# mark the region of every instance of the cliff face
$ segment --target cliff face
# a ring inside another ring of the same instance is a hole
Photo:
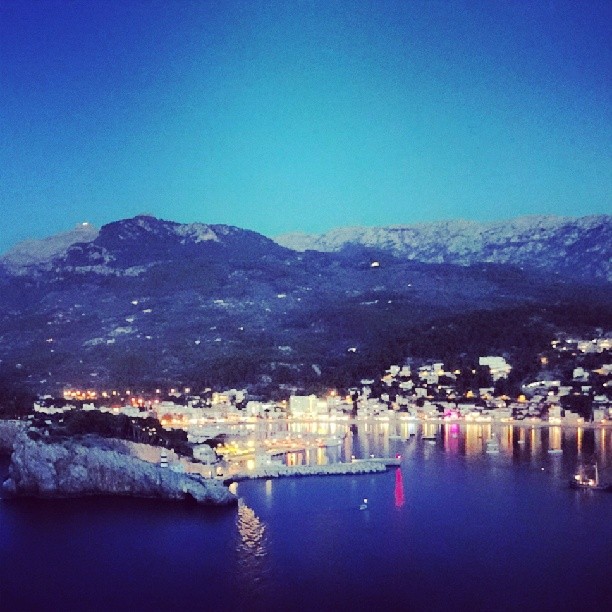
[[[0,420],[0,455],[10,455],[12,452],[14,443],[19,433],[23,431],[26,426],[24,422],[8,420]]]
[[[236,503],[236,498],[221,482],[200,480],[135,458],[118,442],[96,439],[79,441],[71,440],[60,443],[50,443],[32,440],[25,434],[19,434],[15,440],[8,478],[2,487],[10,494],[21,496],[48,497],[76,497],[94,495],[112,495],[167,499],[193,499],[202,504],[225,505]]]

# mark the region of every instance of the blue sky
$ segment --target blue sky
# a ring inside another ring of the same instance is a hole
[[[580,215],[611,212],[612,170],[611,56],[612,3],[606,1],[369,1],[300,0],[266,1],[113,0],[85,1],[3,0],[0,11],[0,252],[23,238],[51,235],[86,220],[98,225],[144,212],[183,222],[227,223],[273,235],[294,230],[317,232],[344,225],[387,225],[457,218],[492,220],[527,214]]]

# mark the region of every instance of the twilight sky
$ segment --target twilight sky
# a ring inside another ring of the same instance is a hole
[[[455,218],[490,220],[526,214],[580,215],[612,212],[612,2],[588,0],[455,0],[344,0],[128,0],[2,0],[0,7],[0,253],[22,238],[47,236],[86,220],[98,225],[144,212],[182,222],[227,223],[273,235],[294,230],[317,232],[344,225],[387,225]]]

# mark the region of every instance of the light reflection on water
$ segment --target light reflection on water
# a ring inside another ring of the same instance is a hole
[[[288,465],[322,465],[340,462],[350,462],[352,458],[393,457],[399,454],[406,459],[430,459],[442,452],[446,455],[478,461],[485,459],[492,464],[528,463],[535,467],[543,464],[555,466],[555,471],[561,474],[558,465],[565,464],[570,471],[582,462],[597,461],[603,470],[610,466],[612,451],[612,433],[603,428],[547,426],[536,424],[473,423],[459,422],[382,422],[371,420],[353,423],[284,421],[258,424],[257,438],[261,440],[277,436],[336,436],[339,443],[330,447],[314,446],[275,457]],[[493,436],[499,442],[499,454],[486,454],[487,441]],[[244,465],[235,460],[227,472],[244,470]],[[423,441],[422,436],[435,436],[435,440]]]
[[[267,530],[265,525],[252,509],[240,498],[238,504],[236,519],[237,533],[236,549],[238,574],[237,579],[237,591],[238,600],[243,604],[247,604],[252,597],[259,597],[266,594],[269,589],[269,581],[270,569],[268,557]]]
[[[401,469],[397,469],[395,473],[395,486],[394,491],[395,507],[400,508],[404,505],[405,501],[402,472]]]

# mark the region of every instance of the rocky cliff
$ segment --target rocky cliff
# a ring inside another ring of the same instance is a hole
[[[23,431],[25,427],[25,423],[19,421],[9,420],[0,420],[0,455],[10,455],[12,452],[14,443],[19,433]]]
[[[120,441],[86,438],[79,440],[71,439],[56,443],[32,439],[23,432],[15,440],[8,478],[3,485],[4,491],[11,495],[41,497],[76,497],[96,495],[111,495],[184,500],[194,500],[201,504],[228,505],[236,503],[236,498],[221,482],[195,478],[186,474],[178,473],[135,458]]]

